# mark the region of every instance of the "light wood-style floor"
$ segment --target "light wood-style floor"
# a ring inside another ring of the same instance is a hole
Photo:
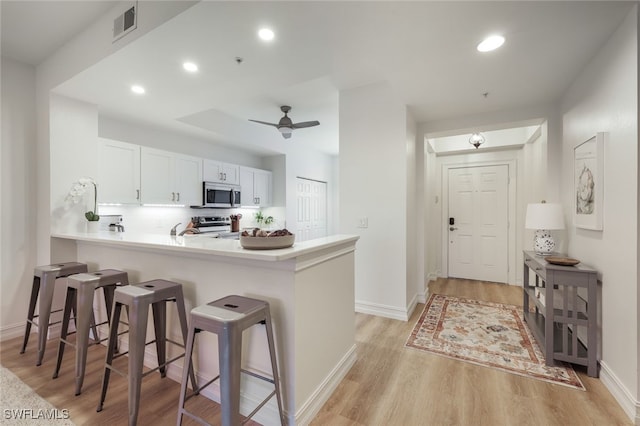
[[[393,320],[362,314],[356,314],[357,362],[311,424],[317,426],[374,425],[387,426],[461,425],[632,425],[630,420],[598,379],[589,378],[584,371],[577,369],[587,391],[580,391],[406,348],[404,344],[423,308],[420,304],[408,322]],[[42,367],[35,367],[35,338],[31,340],[26,354],[19,355],[21,337],[1,343],[0,362],[56,407],[69,410],[72,420],[79,425],[126,425],[128,417],[127,389],[126,380],[113,373],[104,409],[100,414],[95,411],[99,397],[105,347],[95,345],[90,348],[83,394],[74,397],[74,350],[68,348],[58,380],[51,379],[56,357],[56,343],[50,341]],[[174,425],[176,420],[179,384],[169,379],[160,379],[159,374],[152,374],[143,380],[139,425]],[[521,306],[521,288],[499,284],[464,280],[442,279],[430,284],[430,293],[446,294]],[[190,407],[202,414],[207,410],[210,421],[219,422],[219,410],[216,404],[202,397],[196,397]]]
[[[588,391],[581,391],[463,362],[403,347],[425,305],[419,305],[408,323],[366,315],[357,314],[356,336],[358,360],[313,422],[313,426],[380,425],[538,425],[632,425],[631,421],[599,380],[588,377],[585,371],[576,370]],[[429,284],[429,292],[522,306],[522,291],[520,287],[458,279],[440,279]]]

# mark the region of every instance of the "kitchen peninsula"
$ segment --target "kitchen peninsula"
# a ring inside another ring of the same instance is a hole
[[[88,263],[91,269],[117,268],[128,272],[131,283],[160,278],[182,283],[188,309],[234,293],[269,301],[273,320],[285,411],[291,424],[307,424],[319,409],[355,361],[354,265],[356,236],[338,235],[297,243],[286,249],[254,251],[243,249],[237,240],[218,239],[205,236],[178,236],[104,232],[52,234],[52,261],[75,260]],[[243,363],[250,370],[271,373],[264,330],[255,327],[245,333]],[[216,337],[205,332],[195,350],[198,381],[209,380],[218,374]],[[243,378],[243,392],[241,406],[250,409],[265,391],[261,382]],[[271,400],[254,419],[263,424],[278,424],[277,405]],[[168,377],[181,381],[181,367],[168,370]],[[175,324],[170,331],[171,339],[180,340],[179,328]],[[218,387],[211,387],[213,392],[204,395],[219,402]],[[145,356],[145,364],[154,365],[155,352]],[[173,324],[174,310],[168,309],[168,324]]]

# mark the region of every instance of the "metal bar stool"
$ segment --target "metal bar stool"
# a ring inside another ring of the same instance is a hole
[[[198,389],[194,385],[195,395],[219,378],[222,418],[222,426],[235,426],[242,423],[240,411],[240,376],[242,372],[273,384],[275,389],[246,417],[245,423],[255,414],[275,395],[277,400],[281,425],[286,424],[283,412],[271,318],[268,302],[242,296],[232,295],[197,307],[191,310],[190,325],[186,351],[187,356],[186,360],[188,369],[192,368],[192,357],[195,334],[203,330],[217,334],[218,338],[219,375]],[[242,350],[242,332],[258,323],[265,324],[272,370],[273,379],[259,375],[241,368]],[[209,423],[184,408],[185,403],[192,395],[186,396],[187,386],[186,368],[182,379],[177,424],[182,424],[183,413],[204,424]]]
[[[101,412],[106,396],[111,370],[124,376],[128,375],[113,367],[113,360],[128,353],[129,409],[129,425],[136,425],[140,399],[141,382],[143,377],[159,369],[162,378],[166,377],[166,366],[184,356],[184,353],[171,359],[166,360],[166,342],[185,348],[187,336],[187,320],[181,283],[158,279],[116,289],[113,304],[113,310],[103,378],[101,398],[97,411]],[[166,338],[166,305],[168,301],[175,301],[183,337],[183,342],[179,343]],[[128,352],[115,355],[115,346],[118,336],[118,328],[120,321],[120,314],[123,305],[127,308],[129,317],[129,345]],[[143,366],[145,347],[155,342],[158,361],[158,367],[143,373]],[[146,343],[146,337],[149,305],[152,307],[155,336],[153,341]],[[189,367],[193,387],[197,388],[193,368]]]
[[[62,309],[52,310],[52,304],[54,293],[54,287],[58,278],[64,278],[70,275],[86,272],[88,271],[87,264],[76,262],[60,263],[35,267],[32,288],[27,317],[24,339],[20,354],[24,354],[29,339],[32,325],[36,325],[38,329],[38,345],[37,366],[41,365],[44,356],[47,338],[48,327],[60,323],[60,321],[50,322],[50,314],[62,311]],[[38,315],[35,315],[35,308],[39,297]],[[35,318],[39,318],[36,323]]]
[[[112,303],[116,286],[128,286],[128,273],[119,270],[105,269],[95,272],[78,274],[68,277],[68,285],[63,316],[63,322],[58,351],[57,363],[53,378],[57,378],[60,370],[66,343],[76,347],[76,363],[75,367],[76,383],[76,396],[81,393],[84,378],[89,340],[89,331],[90,317],[93,311],[94,291],[103,288],[108,320],[95,325],[107,324],[111,317]],[[68,332],[67,331],[71,310],[75,307],[76,313],[76,340],[75,345],[67,340]],[[107,339],[101,339],[96,335],[99,343]]]

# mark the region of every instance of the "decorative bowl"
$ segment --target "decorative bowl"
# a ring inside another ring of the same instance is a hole
[[[291,247],[295,240],[295,234],[290,235],[269,237],[240,236],[240,244],[244,249],[259,250],[265,250],[285,248]]]

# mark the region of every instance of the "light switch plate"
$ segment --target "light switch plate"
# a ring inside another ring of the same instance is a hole
[[[357,227],[360,228],[368,228],[368,217],[362,217],[358,219],[358,222]]]

